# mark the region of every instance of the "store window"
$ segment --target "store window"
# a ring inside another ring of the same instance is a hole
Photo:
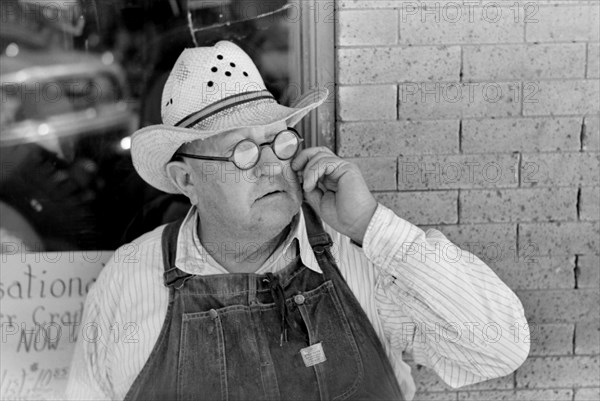
[[[161,90],[172,66],[184,47],[211,45],[224,38],[235,42],[254,58],[268,88],[283,104],[292,104],[301,93],[314,87],[329,88],[333,100],[333,1],[237,0],[1,0],[0,5],[0,329],[2,333],[0,381],[0,398],[7,400],[63,399],[72,352],[78,336],[92,342],[102,335],[125,342],[133,332],[94,333],[93,327],[80,327],[85,297],[108,259],[136,260],[136,248],[130,244],[114,255],[111,251],[157,226],[182,216],[190,207],[186,198],[161,193],[144,183],[134,171],[130,156],[131,134],[141,126],[159,123]],[[303,121],[300,130],[308,144],[333,146],[333,103],[332,99]]]
[[[239,0],[143,0],[133,1],[87,0],[57,1],[31,0],[3,1],[0,37],[1,87],[0,154],[1,158],[0,201],[2,253],[114,249],[159,225],[181,216],[189,207],[186,199],[161,193],[146,185],[133,170],[129,154],[130,136],[138,127],[160,122],[160,99],[163,85],[174,62],[184,48],[211,45],[222,38],[236,42],[255,60],[269,90],[284,104],[291,104],[310,87],[327,87],[333,97],[333,1]],[[319,113],[313,113],[300,128],[309,145],[322,144],[333,147],[333,101],[329,101]]]

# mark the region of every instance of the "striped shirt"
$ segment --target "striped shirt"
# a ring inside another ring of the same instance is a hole
[[[325,225],[334,242],[332,252],[342,274],[369,318],[384,347],[407,400],[411,400],[415,393],[415,384],[410,374],[410,367],[403,359],[403,353],[410,354],[416,363],[430,367],[448,384],[454,388],[509,374],[517,369],[526,358],[529,351],[527,324],[522,305],[514,293],[477,257],[456,247],[437,230],[431,228],[426,232],[399,217],[383,205],[379,205],[366,232],[362,248],[355,245],[349,239]],[[163,263],[161,242],[162,226],[117,250],[87,296],[82,326],[95,328],[94,335],[80,333],[73,358],[67,390],[68,399],[122,399],[145,364],[159,335],[167,310],[169,291],[163,284]],[[193,207],[180,227],[175,266],[187,273],[204,275],[228,273],[209,254],[205,248],[219,244],[201,244],[197,232],[199,217]],[[309,244],[302,211],[295,219],[287,239],[256,273],[274,272],[284,268],[295,255],[299,254],[303,264],[317,272],[321,271]]]

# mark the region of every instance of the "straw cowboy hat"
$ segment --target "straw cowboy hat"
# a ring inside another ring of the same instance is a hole
[[[268,125],[284,121],[291,127],[295,125],[307,114],[326,100],[329,93],[325,90],[316,90],[303,95],[292,108],[280,105],[266,88],[258,70],[249,56],[239,46],[227,41],[221,41],[210,47],[201,47],[184,50],[176,62],[165,85],[162,96],[161,113],[163,124],[148,126],[136,131],[132,136],[131,152],[134,166],[139,175],[152,186],[168,193],[180,193],[166,175],[166,165],[180,146],[186,143],[207,138],[234,129]]]

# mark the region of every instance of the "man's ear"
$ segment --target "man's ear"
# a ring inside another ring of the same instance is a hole
[[[167,175],[172,183],[180,190],[180,192],[187,196],[192,204],[196,205],[198,201],[197,196],[197,192],[192,179],[193,168],[183,161],[171,161],[166,166]]]

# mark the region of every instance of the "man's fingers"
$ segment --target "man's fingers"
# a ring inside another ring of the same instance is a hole
[[[293,170],[297,171],[301,170],[305,167],[306,163],[316,155],[320,153],[326,154],[330,156],[335,154],[328,148],[324,147],[312,147],[300,151],[292,161],[291,166]]]
[[[342,164],[343,160],[325,155],[320,155],[310,160],[303,170],[303,176],[304,182],[303,186],[305,191],[311,191],[322,178],[332,176],[338,167]]]

